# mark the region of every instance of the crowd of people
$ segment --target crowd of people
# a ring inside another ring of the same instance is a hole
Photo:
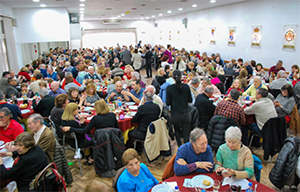
[[[251,151],[247,148],[248,142],[248,129],[261,136],[263,126],[269,119],[279,116],[285,116],[287,121],[293,110],[300,95],[299,68],[296,64],[292,66],[291,71],[288,75],[280,60],[266,72],[262,64],[253,60],[244,62],[242,58],[224,61],[219,53],[209,56],[205,52],[180,50],[170,45],[164,46],[159,45],[153,46],[140,44],[136,46],[121,46],[107,48],[70,50],[61,48],[50,49],[48,53],[39,57],[30,64],[26,64],[17,75],[12,71],[4,71],[0,82],[0,140],[6,142],[7,153],[0,152],[1,177],[5,179],[15,179],[20,191],[29,188],[29,183],[49,162],[53,162],[53,157],[55,145],[55,134],[47,127],[50,116],[56,127],[56,137],[62,138],[65,132],[74,132],[78,140],[78,144],[80,148],[93,145],[90,130],[110,127],[119,128],[116,116],[107,105],[112,101],[133,102],[139,107],[131,122],[139,125],[128,133],[129,140],[126,145],[128,149],[124,152],[122,159],[126,169],[119,178],[117,184],[118,191],[147,191],[158,183],[145,164],[140,163],[140,154],[144,147],[140,144],[136,150],[132,149],[134,140],[145,140],[149,124],[163,116],[165,109],[170,116],[172,126],[168,128],[174,130],[175,134],[170,134],[172,141],[175,135],[178,148],[174,164],[174,171],[176,175],[185,175],[193,172],[204,173],[215,171],[225,177],[232,176],[236,178],[254,178],[253,158]],[[226,142],[219,146],[216,155],[216,161],[214,165],[212,149],[208,144],[206,133],[209,128],[209,123],[214,116],[220,116],[230,119],[235,123],[227,129],[224,136]],[[32,106],[35,113],[25,121],[21,119],[21,112],[18,106],[9,102],[19,98],[26,100],[32,97]],[[21,157],[19,161],[10,169],[6,169],[2,161],[3,156]],[[88,124],[84,123],[87,117],[79,113],[92,105],[96,112]],[[147,86],[141,79],[141,70],[145,65],[146,71],[146,78],[153,78],[152,85]],[[250,106],[243,108],[238,101],[245,97],[254,103]],[[246,115],[255,114],[256,123],[246,124]],[[93,164],[93,149],[87,159],[89,165]],[[157,75],[152,77],[153,64],[157,71]],[[74,140],[68,140],[69,145],[74,146]],[[36,163],[32,164],[28,159],[35,159]],[[36,172],[24,172],[34,168]],[[25,132],[28,127],[32,133]],[[221,94],[229,98],[220,98]]]

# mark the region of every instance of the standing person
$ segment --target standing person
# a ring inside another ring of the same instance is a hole
[[[140,68],[141,70],[142,64],[142,58],[140,54],[139,54],[137,49],[135,49],[131,59],[132,63],[133,61],[133,66],[135,71],[139,72]]]
[[[169,43],[169,45],[167,45],[167,49],[164,53],[165,56],[166,54],[169,58],[168,62],[169,64],[173,64],[172,51],[172,47]]]
[[[146,71],[147,77],[145,78],[152,78],[152,70],[151,66],[153,53],[151,52],[149,47],[147,45],[146,50],[146,54],[143,56],[141,57],[145,58],[146,62]]]
[[[183,137],[184,139],[184,143],[188,142],[189,140],[190,126],[191,119],[189,111],[188,104],[192,102],[192,98],[189,86],[181,83],[181,79],[182,75],[181,71],[177,70],[176,69],[173,73],[173,77],[176,82],[176,83],[171,85],[167,87],[167,91],[166,102],[167,106],[171,106],[171,115],[172,123],[175,129],[175,134],[178,146],[180,146],[181,142],[180,138]]]

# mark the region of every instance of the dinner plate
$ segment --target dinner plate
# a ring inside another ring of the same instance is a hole
[[[23,98],[19,98],[16,100],[20,101],[25,100]]]
[[[192,179],[192,185],[196,187],[207,189],[213,186],[214,182],[214,181],[211,177],[204,175],[196,175],[198,176],[194,176]],[[203,181],[204,179],[210,181],[211,183],[211,185],[207,186],[203,184]]]
[[[172,187],[166,184],[159,184],[155,186],[154,186],[151,191],[154,192],[172,192],[175,191],[171,188]]]
[[[126,102],[126,105],[131,106],[132,106],[136,103],[132,102]]]
[[[0,141],[0,146],[4,144],[5,142],[4,141]]]
[[[137,113],[135,112],[129,112],[131,113],[128,115],[133,116]]]
[[[26,110],[21,110],[21,113],[24,114],[30,112],[30,110],[28,109],[24,109]]]
[[[247,103],[245,104],[250,104],[252,102],[247,100],[243,102]]]
[[[88,112],[88,111],[92,110],[92,107],[85,107],[84,111]]]
[[[129,109],[133,110],[137,110],[138,108],[138,106],[129,106]]]

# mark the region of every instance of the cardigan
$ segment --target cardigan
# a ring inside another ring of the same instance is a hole
[[[250,96],[255,97],[256,91],[258,88],[264,88],[268,90],[267,86],[263,84],[261,84],[257,89],[254,85],[253,83],[243,94],[243,96],[246,96],[248,92]]]
[[[289,98],[287,97],[285,97],[281,94],[280,94],[276,97],[275,101],[278,101],[281,105],[281,107],[277,106],[275,108],[278,116],[283,116],[290,115],[296,103],[295,104],[295,100],[293,96]]]

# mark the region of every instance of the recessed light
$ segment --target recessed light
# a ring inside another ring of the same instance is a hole
[[[81,7],[84,7],[86,5],[84,4],[80,4]]]
[[[197,4],[193,4],[192,7],[197,7]]]
[[[152,15],[153,19],[155,16],[156,15]]]
[[[46,7],[46,4],[40,4],[40,7]]]
[[[81,14],[85,13],[83,12],[85,11],[80,11]]]
[[[82,11],[86,10],[84,8],[80,8],[81,12]]]
[[[170,10],[168,10],[167,13],[169,13],[169,14],[173,12]]]
[[[159,16],[160,16],[164,15],[160,13]]]
[[[144,18],[141,18],[141,20],[144,20]]]
[[[39,2],[41,0],[33,0],[33,2]]]
[[[122,16],[118,15],[117,17],[120,18]]]
[[[182,11],[184,9],[182,8],[178,8],[179,11]]]
[[[217,1],[215,0],[210,0],[210,3],[215,3]]]
[[[125,16],[125,14],[121,14],[121,16]]]
[[[149,17],[146,17],[146,19],[149,19]]]
[[[87,0],[80,0],[78,1],[84,2]]]

